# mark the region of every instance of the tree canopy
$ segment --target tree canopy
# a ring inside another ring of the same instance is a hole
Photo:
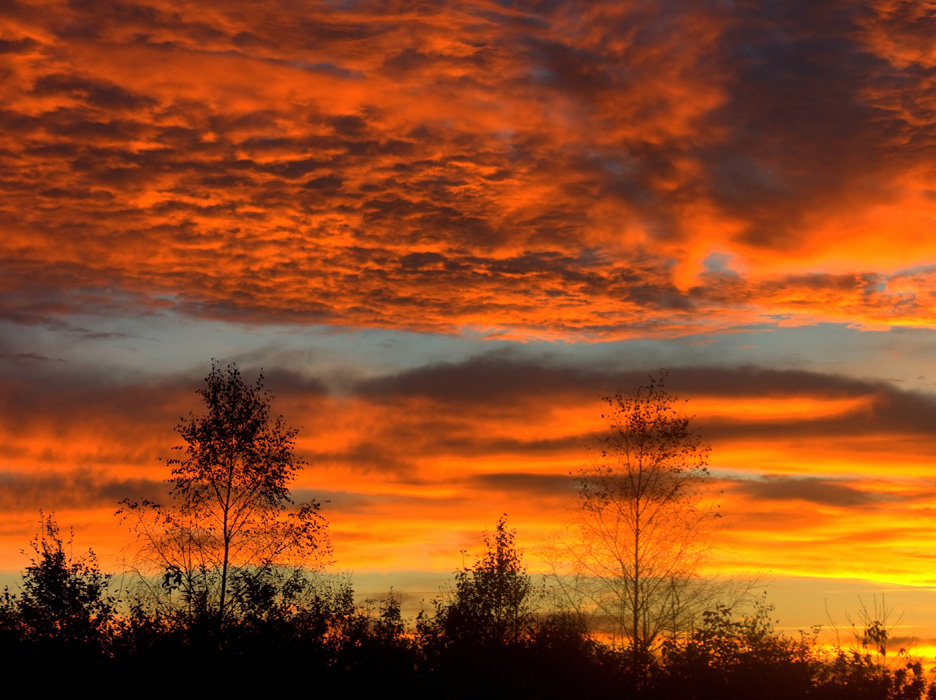
[[[315,500],[295,507],[288,488],[306,462],[294,453],[297,429],[287,427],[282,416],[271,418],[272,393],[264,389],[262,371],[253,386],[244,382],[235,364],[223,368],[215,361],[203,387],[197,391],[204,405],[204,413],[183,418],[176,429],[185,443],[175,448],[183,455],[167,461],[171,469],[170,504],[124,502],[123,512],[131,517],[141,545],[137,560],[147,572],[161,574],[161,586],[152,586],[151,591],[168,596],[180,591],[183,606],[189,614],[215,617],[220,623],[236,606],[246,604],[264,584],[280,578],[276,569],[298,565],[316,567],[326,559],[330,550],[326,523]]]

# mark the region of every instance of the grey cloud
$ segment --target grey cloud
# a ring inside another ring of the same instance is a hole
[[[456,505],[461,505],[462,500],[460,496],[441,497],[437,495],[423,496],[407,494],[403,495],[390,493],[370,494],[339,490],[325,490],[297,489],[294,493],[296,503],[315,500],[322,504],[323,513],[327,519],[331,513],[355,514],[370,517],[378,517],[388,512],[399,512],[399,508],[416,508],[441,512],[446,512]],[[348,533],[345,538],[358,538],[373,542],[376,533]]]
[[[415,472],[415,464],[405,456],[399,454],[399,449],[393,435],[385,434],[375,439],[358,442],[348,449],[340,452],[320,452],[310,455],[309,459],[314,464],[325,462],[345,464],[355,473],[366,474],[372,472],[392,475],[403,480],[410,478]],[[411,453],[408,457],[417,457],[421,455]],[[408,443],[410,447],[414,447],[413,443]]]
[[[455,453],[469,457],[482,457],[493,454],[506,454],[518,456],[545,456],[571,451],[580,450],[594,443],[595,436],[588,433],[559,438],[520,439],[494,438],[476,432],[445,434],[441,430],[436,433],[430,432],[430,438],[426,446],[428,450],[448,454]]]
[[[366,380],[358,384],[358,392],[368,396],[421,395],[452,402],[483,402],[514,397],[559,395],[565,393],[594,395],[627,390],[646,380],[655,367],[622,369],[618,366],[601,366],[566,363],[546,356],[526,355],[514,350],[498,350],[478,355],[460,363],[441,363],[421,367],[398,374]],[[877,384],[835,375],[793,370],[772,370],[750,366],[729,368],[719,367],[679,368],[670,370],[668,386],[675,392],[701,393],[722,396],[774,396],[815,395],[837,397],[889,391],[902,395],[885,384]]]
[[[887,496],[859,489],[847,481],[833,480],[811,477],[801,477],[765,476],[756,480],[738,480],[731,483],[731,490],[762,500],[795,500],[843,508],[862,507],[889,500]]]
[[[741,238],[748,245],[776,249],[795,249],[801,235],[798,225],[805,213],[851,196],[874,197],[887,196],[863,185],[887,173],[900,153],[893,126],[866,96],[873,89],[880,89],[896,75],[883,60],[873,55],[862,42],[858,23],[866,17],[862,6],[846,3],[822,2],[802,7],[769,2],[739,7],[728,30],[721,38],[718,55],[728,77],[729,99],[705,119],[728,136],[698,153],[706,169],[709,193],[725,210],[749,222]]]
[[[115,510],[119,501],[126,498],[139,501],[146,499],[158,502],[167,496],[169,486],[164,482],[141,478],[119,479],[97,475],[87,469],[73,472],[42,475],[5,472],[0,472],[0,508],[8,512],[34,511],[41,509],[49,511],[92,507],[113,506]]]
[[[678,368],[668,371],[667,389],[680,396],[703,395],[739,398],[774,398],[813,397],[819,399],[864,399],[868,402],[856,411],[812,418],[779,418],[768,421],[750,421],[743,415],[717,420],[709,419],[703,427],[707,438],[716,441],[737,437],[759,437],[766,438],[827,436],[831,438],[880,434],[904,438],[913,435],[928,439],[936,437],[936,427],[930,418],[936,411],[936,396],[898,389],[886,382],[855,379],[843,376],[799,370],[773,370],[750,366]],[[424,396],[444,404],[472,406],[528,406],[530,402],[562,401],[564,396],[592,398],[630,389],[645,382],[654,369],[627,369],[562,363],[546,357],[524,356],[519,353],[495,351],[458,363],[439,363],[357,383],[357,394],[386,401],[409,396]]]
[[[303,396],[308,397],[317,397],[327,395],[329,390],[321,379],[296,372],[272,367],[268,369],[263,369],[266,387],[270,389],[276,396],[289,397]],[[237,363],[247,381],[256,376],[264,364],[262,358],[252,359],[249,364]]]
[[[411,370],[397,375],[366,380],[358,385],[357,391],[366,396],[378,397],[400,395],[428,396],[441,401],[473,403],[512,399],[531,396],[560,394],[566,392],[582,392],[608,380],[598,372],[572,366],[553,366],[522,358],[511,352],[498,351],[477,356],[459,364],[441,363]]]
[[[573,481],[569,476],[513,472],[479,474],[472,476],[469,482],[472,486],[485,490],[492,490],[512,492],[532,497],[562,497],[567,496],[573,491]]]
[[[10,429],[23,433],[50,427],[71,439],[83,434],[96,436],[103,461],[118,459],[117,455],[124,454],[145,463],[159,455],[147,452],[157,447],[146,440],[153,435],[163,435],[175,425],[181,415],[202,409],[200,401],[195,395],[209,369],[209,357],[204,357],[204,365],[188,372],[160,377],[158,368],[143,367],[136,371],[115,371],[104,364],[90,370],[81,359],[84,349],[112,345],[112,341],[134,340],[138,336],[105,327],[93,330],[54,319],[47,324],[41,319],[36,319],[36,325],[47,325],[60,338],[71,334],[79,342],[77,354],[63,354],[69,362],[44,350],[40,353],[26,341],[0,341],[0,419]],[[313,405],[329,393],[324,381],[315,376],[276,367],[275,359],[260,353],[252,355],[236,358],[245,380],[253,383],[265,365],[265,386],[274,394],[273,413],[277,413],[281,401],[302,401],[305,406]],[[136,434],[138,439],[126,440],[127,434]]]
[[[0,54],[9,53],[25,53],[39,46],[39,42],[29,36],[24,38],[15,40],[0,40]]]

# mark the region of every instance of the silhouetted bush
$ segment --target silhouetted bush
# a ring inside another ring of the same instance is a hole
[[[457,571],[453,588],[433,602],[434,615],[421,615],[414,631],[408,629],[395,595],[356,606],[350,579],[295,569],[269,569],[260,577],[233,578],[230,613],[219,627],[216,615],[200,616],[154,603],[153,597],[126,594],[120,601],[109,590],[110,577],[100,572],[92,553],[76,558],[68,552],[53,518],[48,517],[31,545],[33,553],[18,591],[0,595],[0,654],[9,691],[33,691],[39,678],[46,689],[65,691],[85,684],[105,692],[131,692],[136,696],[162,694],[161,678],[184,684],[188,693],[269,693],[276,690],[398,698],[503,698],[511,700],[564,700],[571,697],[617,697],[641,700],[722,700],[800,698],[810,700],[936,700],[936,691],[927,688],[921,664],[903,655],[887,657],[888,626],[869,618],[853,649],[823,650],[814,633],[792,637],[774,631],[770,607],[762,603],[746,616],[721,605],[703,615],[702,624],[687,638],[666,640],[659,657],[648,655],[635,671],[632,649],[611,647],[593,639],[583,618],[572,610],[545,612],[503,517],[474,565]]]
[[[655,692],[659,698],[682,698],[688,700],[729,700],[756,697],[763,700],[791,698],[814,698],[824,700],[919,700],[927,688],[920,663],[904,658],[896,669],[876,661],[871,653],[838,649],[826,652],[817,643],[816,632],[796,638],[774,632],[770,616],[773,608],[762,603],[756,607],[754,614],[737,618],[724,606],[704,614],[702,626],[687,641],[670,640],[664,646]]]

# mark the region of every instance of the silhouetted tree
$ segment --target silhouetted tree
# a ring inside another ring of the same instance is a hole
[[[149,588],[157,596],[170,597],[179,590],[186,612],[195,617],[214,618],[219,624],[238,607],[255,608],[259,598],[269,597],[283,567],[320,564],[330,550],[324,519],[315,500],[293,509],[289,486],[305,462],[294,454],[296,430],[286,427],[282,417],[270,418],[271,393],[263,388],[262,372],[254,386],[244,383],[235,364],[223,368],[216,362],[198,393],[205,405],[205,413],[184,419],[176,428],[185,444],[176,448],[184,453],[181,458],[171,460],[171,503],[166,506],[149,502],[124,501],[122,513],[131,518],[140,543],[138,563],[144,574],[161,573],[160,583]]]
[[[612,641],[629,644],[635,669],[650,659],[649,654],[662,632],[678,633],[711,602],[699,583],[698,572],[708,550],[708,537],[717,513],[703,503],[702,490],[709,448],[691,428],[691,419],[677,409],[677,399],[664,389],[666,374],[662,372],[645,385],[607,397],[609,430],[597,460],[574,474],[578,496],[572,539],[561,542],[558,552],[557,581],[579,605],[589,608],[596,618],[607,623]]]
[[[927,690],[922,665],[919,660],[911,657],[905,649],[901,649],[895,654],[889,654],[893,628],[900,625],[900,618],[895,622],[890,620],[891,613],[883,597],[874,599],[873,609],[868,609],[862,600],[857,622],[850,620],[854,643],[847,648],[837,645],[832,659],[824,664],[821,680],[822,697],[857,699],[886,698],[890,700],[917,700]]]
[[[801,698],[819,700],[919,700],[927,688],[921,664],[905,656],[893,668],[880,665],[872,650],[880,639],[881,626],[871,620],[869,629],[871,645],[849,650],[824,647],[817,642],[818,627],[797,637],[776,633],[771,619],[772,607],[761,602],[751,615],[736,617],[728,607],[720,606],[703,614],[700,625],[688,639],[665,641],[662,648],[662,664],[654,696],[662,699],[677,698],[681,700],[729,700]]]
[[[103,674],[108,661],[116,632],[116,598],[109,593],[110,576],[102,573],[92,550],[81,556],[74,556],[72,549],[72,537],[64,541],[54,515],[40,515],[40,529],[30,543],[29,561],[16,593],[6,588],[0,597],[0,656],[3,660],[4,689],[10,694],[36,692],[37,685],[45,692],[56,693],[78,684],[85,685]]]
[[[501,645],[517,643],[527,632],[534,618],[533,585],[522,564],[522,556],[515,546],[515,531],[507,529],[507,518],[505,514],[499,519],[493,536],[484,533],[485,552],[471,568],[464,568],[456,572],[454,596],[448,601],[438,600],[436,617],[441,633],[448,639],[473,639],[484,643]]]
[[[454,587],[433,601],[435,612],[433,617],[420,616],[417,622],[418,637],[424,654],[424,671],[429,695],[439,693],[458,698],[489,697],[522,697],[514,691],[524,682],[523,658],[534,618],[533,586],[522,564],[521,553],[515,548],[515,533],[507,528],[506,516],[501,516],[493,535],[484,534],[485,551],[471,567],[465,566],[456,572]]]
[[[666,697],[706,700],[727,700],[757,697],[767,699],[773,698],[808,697],[814,686],[815,677],[821,663],[814,653],[816,639],[805,635],[795,638],[775,633],[771,617],[772,607],[760,600],[751,615],[735,616],[729,607],[720,605],[702,614],[698,628],[685,640],[669,639],[662,646],[662,661],[665,679],[662,684]]]
[[[29,555],[30,565],[26,567],[21,586],[21,592],[14,604],[27,639],[55,640],[59,643],[93,648],[100,645],[115,613],[116,601],[108,592],[110,576],[101,572],[94,553],[90,548],[85,556],[76,557],[71,554],[72,538],[67,542],[68,552],[54,514],[40,517],[40,531],[30,543],[33,554]]]

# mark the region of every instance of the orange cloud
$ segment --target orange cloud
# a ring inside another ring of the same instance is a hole
[[[896,36],[916,36],[920,18],[885,8],[883,25],[815,9],[810,24],[765,9],[733,14],[678,8],[575,8],[560,4],[540,15],[478,3],[408,14],[377,6],[337,9],[322,2],[282,15],[235,4],[188,6],[150,1],[134,12],[120,3],[16,4],[0,39],[9,67],[1,116],[5,162],[3,248],[6,293],[32,300],[19,314],[39,315],[115,304],[112,289],[137,308],[172,306],[187,313],[218,318],[398,327],[422,330],[499,329],[514,337],[605,338],[681,334],[768,322],[844,321],[870,327],[932,324],[932,283],[918,275],[907,290],[904,270],[932,259],[928,160],[918,137],[927,126],[911,116],[882,117],[902,104],[926,105],[926,84],[903,80],[907,67],[926,63],[926,51],[903,55]],[[712,252],[734,256],[730,279],[705,270]]]
[[[575,503],[571,473],[598,455],[588,453],[605,429],[598,397],[610,387],[629,387],[644,373],[498,351],[459,362],[424,366],[349,382],[344,395],[327,393],[320,379],[279,371],[268,377],[277,394],[273,408],[299,429],[298,453],[311,463],[294,486],[296,498],[322,500],[334,534],[338,567],[363,570],[405,568],[449,571],[458,565],[458,550],[475,543],[478,530],[508,512],[536,569],[544,565],[534,557],[540,539],[566,522]],[[728,528],[718,535],[715,568],[727,572],[771,570],[776,575],[864,576],[883,581],[922,584],[930,579],[920,563],[931,518],[930,457],[936,441],[930,421],[933,398],[877,383],[809,372],[708,367],[673,370],[669,378],[674,391],[688,398],[702,437],[712,443],[713,499],[721,503]],[[0,504],[4,509],[1,567],[19,568],[18,552],[40,506],[74,519],[82,538],[112,562],[126,539],[112,516],[121,497],[165,498],[166,459],[179,439],[172,429],[181,414],[198,409],[196,377],[180,377],[168,383],[64,374],[40,362],[27,383],[5,385],[2,417],[5,470],[0,480]]]
[[[777,3],[719,9],[686,2],[633,4],[351,3],[310,2],[278,7],[239,2],[17,0],[0,6],[0,323],[10,334],[0,339],[0,567],[15,568],[41,505],[78,527],[80,539],[116,555],[122,536],[111,515],[119,497],[163,493],[173,425],[192,403],[200,375],[182,376],[165,358],[232,355],[274,367],[282,357],[276,332],[314,326],[419,331],[428,343],[442,335],[516,342],[506,352],[426,358],[388,344],[371,349],[368,368],[342,364],[356,337],[337,343],[332,367],[314,363],[315,347],[270,378],[287,421],[301,427],[298,448],[311,465],[297,485],[297,496],[326,498],[340,566],[453,570],[461,550],[505,510],[531,552],[538,537],[565,522],[573,496],[569,478],[603,429],[598,397],[644,379],[645,367],[676,360],[671,379],[713,447],[712,466],[731,527],[719,535],[717,568],[927,584],[933,449],[933,402],[923,378],[905,386],[829,372],[884,376],[928,376],[928,343],[895,332],[875,350],[816,346],[782,349],[769,330],[802,327],[818,338],[827,322],[854,329],[933,328],[936,293],[932,148],[932,16],[909,3],[815,3],[794,12]],[[600,347],[591,341],[657,338],[710,340],[751,328],[764,330],[755,359],[781,359],[786,370],[730,366],[702,344]],[[202,329],[184,337],[158,337],[166,317]],[[154,352],[133,361],[151,320]],[[119,327],[134,320],[133,342]]]

